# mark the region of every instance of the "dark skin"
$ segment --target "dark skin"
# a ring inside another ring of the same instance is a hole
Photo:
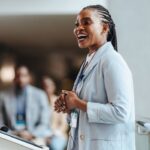
[[[75,24],[74,33],[78,43],[78,46],[81,48],[88,48],[88,54],[90,54],[96,51],[97,51],[97,49],[107,42],[107,35],[109,30],[109,26],[101,21],[99,15],[96,10],[92,9],[84,9],[86,10],[82,10],[77,17]],[[87,111],[87,100],[80,99],[74,91],[72,91],[62,90],[62,92],[59,97],[55,103],[55,111],[60,112],[69,113],[72,109],[77,108],[85,112]]]

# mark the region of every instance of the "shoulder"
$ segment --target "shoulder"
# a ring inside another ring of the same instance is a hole
[[[12,97],[14,94],[14,88],[12,87],[1,91],[0,92],[0,102],[8,101],[12,100],[9,98]]]
[[[128,65],[122,55],[114,50],[115,49],[111,49],[109,50],[104,54],[102,58],[101,63],[104,68],[106,68],[110,66],[116,68],[117,70],[117,67],[122,67],[128,69],[129,69]]]
[[[98,49],[97,58],[99,59],[99,63],[100,65],[104,65],[106,66],[110,64],[115,63],[126,65],[127,65],[124,59],[121,55],[120,53],[119,53],[115,50],[114,49],[111,43],[109,42],[107,42],[104,46],[100,47],[99,51]]]
[[[114,50],[112,49],[108,49],[110,50],[106,50],[108,51],[103,55],[102,60],[104,63],[108,63],[115,62],[119,61],[120,62],[124,61],[123,57],[120,55],[122,54],[120,54]]]
[[[0,91],[0,96],[6,96],[11,94],[14,93],[14,87],[10,87],[4,90]]]
[[[41,89],[31,85],[30,84],[27,88],[27,90],[37,95],[46,95],[46,92],[45,94],[44,90]]]
[[[32,97],[32,101],[37,102],[38,102],[38,105],[47,105],[48,101],[48,98],[44,90],[41,89],[34,86],[31,86],[31,85],[27,87],[27,92],[28,96]]]

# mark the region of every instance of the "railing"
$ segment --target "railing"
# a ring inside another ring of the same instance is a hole
[[[150,123],[142,121],[137,121],[136,124],[136,150],[150,150]]]

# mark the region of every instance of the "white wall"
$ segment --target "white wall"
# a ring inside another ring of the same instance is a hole
[[[127,61],[133,73],[133,74],[135,93],[136,118],[137,117],[141,116],[145,117],[149,117],[150,119],[150,0],[129,0],[121,1],[119,0],[109,1],[109,7],[117,27],[118,37],[118,41],[119,51],[124,57]]]
[[[19,15],[24,14],[30,14],[28,15],[37,14],[58,14],[78,13],[80,9],[84,6],[91,4],[101,4],[105,6],[107,6],[107,4],[106,0],[0,0],[0,15],[4,15],[17,14]]]

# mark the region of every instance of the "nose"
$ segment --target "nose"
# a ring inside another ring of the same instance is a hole
[[[83,30],[84,28],[85,27],[81,24],[79,24],[77,28],[77,30]]]
[[[83,25],[78,25],[78,26],[74,28],[74,33],[76,33],[76,34],[80,32],[85,29]]]

